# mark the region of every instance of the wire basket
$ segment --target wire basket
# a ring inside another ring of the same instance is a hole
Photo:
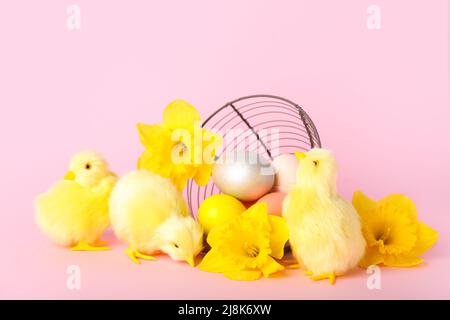
[[[297,150],[307,151],[315,147],[321,147],[321,141],[317,130],[312,120],[300,106],[287,99],[272,95],[253,95],[240,98],[227,103],[216,111],[203,122],[202,127],[220,133],[223,138],[223,145],[217,154],[217,158],[224,154],[241,147],[243,141],[251,136],[251,142],[244,146],[245,150],[254,151],[270,161],[280,154],[293,153]],[[185,193],[190,211],[196,218],[198,209],[203,200],[212,195],[222,193],[212,180],[205,186],[199,187],[192,179],[188,181]],[[229,132],[234,132],[232,139],[226,139]],[[244,134],[236,136],[236,130],[241,130]]]

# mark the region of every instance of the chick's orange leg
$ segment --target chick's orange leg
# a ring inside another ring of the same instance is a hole
[[[334,285],[336,281],[336,277],[342,275],[334,272],[329,272],[331,273],[326,273],[319,275],[315,276],[311,276],[311,278],[313,281],[317,281],[327,279],[329,279],[330,284],[333,285]]]
[[[126,249],[125,248],[125,252],[132,261],[137,264],[140,264],[140,262],[138,259],[138,258],[146,260],[155,260],[156,258],[152,256],[148,255],[146,255],[130,247]]]
[[[72,251],[104,251],[109,250],[112,248],[105,246],[96,246],[90,245],[90,244],[83,241],[81,241],[71,248]]]

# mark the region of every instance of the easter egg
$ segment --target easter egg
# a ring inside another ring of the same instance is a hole
[[[260,203],[258,202],[263,202],[267,203],[268,207],[268,213],[272,215],[281,216],[282,214],[282,207],[283,201],[286,195],[285,193],[281,192],[273,192],[265,195],[256,202]]]
[[[258,199],[272,189],[275,178],[274,171],[269,161],[252,151],[234,151],[218,159],[213,167],[212,176],[213,181],[222,192],[235,197],[243,201],[253,201]]]
[[[275,179],[273,191],[280,191],[286,193],[288,193],[292,187],[296,184],[296,174],[298,165],[298,161],[295,155],[291,154],[283,154],[273,159],[272,163],[275,173]]]
[[[245,211],[246,207],[238,200],[228,195],[222,194],[218,194],[210,197],[203,201],[199,208],[198,213],[198,220],[204,229],[205,233],[209,233],[212,228],[218,225],[225,223]]]

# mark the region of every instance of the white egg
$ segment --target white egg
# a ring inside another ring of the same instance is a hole
[[[296,174],[298,165],[298,161],[295,155],[291,154],[283,154],[273,159],[272,166],[275,171],[275,181],[273,191],[280,191],[286,193],[288,193],[292,187],[296,184]]]
[[[233,196],[243,201],[253,201],[258,199],[270,191],[273,186],[275,178],[274,171],[269,161],[260,156],[256,153],[251,151],[234,151],[225,155],[216,161],[212,173],[212,177],[214,182],[223,193]]]

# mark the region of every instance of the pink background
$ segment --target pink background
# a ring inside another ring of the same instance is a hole
[[[0,214],[0,298],[266,298],[279,299],[340,298],[382,299],[399,298],[450,298],[449,225],[450,135],[448,23],[449,13],[448,2],[444,0],[260,1],[72,1],[81,7],[81,31],[69,31],[66,26],[66,1],[16,1],[0,3],[0,92],[2,164]],[[174,98],[184,98],[199,108],[204,117],[229,100],[254,93],[270,93],[286,97],[302,105],[317,125],[324,146],[334,150],[341,165],[339,189],[348,199],[358,188],[376,198],[393,193],[405,193],[416,201],[422,219],[441,233],[439,243],[425,255],[427,263],[414,269],[382,269],[382,290],[367,290],[365,270],[356,270],[332,287],[325,282],[315,283],[293,270],[278,278],[248,283],[229,281],[220,275],[204,273],[166,257],[138,266],[132,264],[123,253],[124,246],[108,235],[114,250],[100,253],[73,252],[53,246],[36,228],[33,217],[33,198],[62,176],[73,153],[85,148],[96,149],[105,154],[115,172],[122,174],[134,168],[141,149],[135,127],[136,122],[159,123],[163,107]],[[382,8],[382,30],[374,31],[366,28],[366,8],[373,2]],[[73,264],[81,266],[81,291],[66,289],[66,268]]]

